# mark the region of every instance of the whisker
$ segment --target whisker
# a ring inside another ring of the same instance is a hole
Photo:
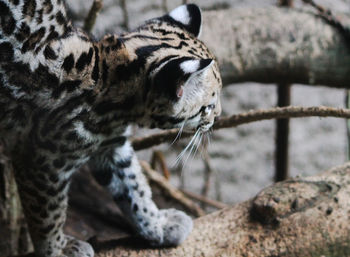
[[[198,144],[197,145],[195,150],[194,157],[196,155],[198,150],[202,144],[203,142],[203,137],[205,133],[201,133]]]
[[[196,144],[197,146],[201,138],[202,134],[200,133],[198,133],[196,137],[196,141],[195,139],[190,150],[188,154],[186,159],[185,160],[183,164],[184,167],[185,165],[187,162],[187,161],[191,156],[196,146]],[[194,155],[193,156],[194,158]]]
[[[206,134],[207,140],[209,147],[211,143],[211,132],[207,133]]]
[[[186,121],[187,120],[185,120],[182,126],[181,126],[179,131],[177,135],[173,141],[169,146],[168,148],[169,148],[181,137]]]
[[[187,151],[191,146],[196,138],[199,132],[199,131],[198,129],[190,141],[187,145],[181,152],[177,157],[174,164],[171,166],[175,166],[180,162]]]

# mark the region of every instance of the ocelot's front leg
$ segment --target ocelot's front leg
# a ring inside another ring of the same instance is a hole
[[[142,172],[136,156],[129,142],[127,140],[123,145],[94,158],[91,162],[91,166],[94,176],[100,184],[108,188],[113,195],[115,201],[132,224],[139,235],[148,240],[155,246],[170,246],[177,245],[184,241],[192,229],[193,224],[191,218],[184,213],[175,209],[159,210],[153,201],[150,188]]]
[[[14,160],[15,175],[24,212],[35,251],[35,256],[42,257],[93,257],[94,253],[92,247],[87,243],[78,240],[63,233],[63,227],[66,219],[67,199],[70,177],[73,171],[73,166],[65,161],[62,157],[53,158],[53,156],[46,156],[29,152],[24,154],[27,157]]]

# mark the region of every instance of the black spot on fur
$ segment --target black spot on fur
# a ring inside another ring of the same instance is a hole
[[[22,11],[23,17],[23,18],[30,17],[28,18],[33,18],[35,14],[36,4],[36,0],[24,0],[24,3]]]
[[[122,45],[120,40],[116,40],[118,41],[113,45],[112,46],[112,50],[115,51],[120,48],[121,48]]]
[[[19,4],[19,0],[10,0],[10,2],[14,5],[18,5]]]
[[[138,102],[135,96],[128,96],[130,97],[126,97],[123,102],[115,102],[107,101],[101,102],[98,104],[96,106],[94,110],[97,114],[102,115],[112,112],[114,112],[117,110],[121,111],[122,110],[131,110]]]
[[[9,8],[5,3],[1,1],[0,4],[0,24],[3,31],[6,35],[8,35],[12,34],[14,30],[16,25],[16,21],[14,20],[13,15]]]
[[[55,31],[55,26],[51,25],[50,28],[50,32],[46,39],[47,42],[51,41],[53,39],[57,38],[59,36],[58,32]]]
[[[99,184],[103,186],[106,186],[110,184],[113,176],[113,170],[105,168],[100,170],[94,171],[93,170],[93,175]]]
[[[40,233],[44,234],[45,235],[49,233],[55,228],[55,224],[51,224],[47,226],[41,229],[40,228]]]
[[[53,197],[57,195],[59,192],[53,188],[47,188],[49,189],[45,192],[50,196]]]
[[[62,181],[60,186],[59,186],[57,190],[58,192],[62,192],[64,189],[65,191],[65,189],[69,184],[69,179]]]
[[[15,36],[18,41],[22,41],[26,39],[25,38],[29,37],[30,33],[31,33],[30,28],[25,22],[22,22],[18,31]]]
[[[23,45],[21,50],[23,54],[24,53],[35,48],[36,44],[42,40],[45,34],[46,30],[46,28],[44,27],[42,27],[30,35],[29,39],[26,40]]]
[[[115,39],[114,35],[112,35],[106,38],[106,40],[107,42],[112,43],[113,43]]]
[[[35,196],[36,200],[39,205],[45,205],[47,202],[47,198],[43,196],[36,194]]]
[[[47,210],[44,209],[40,212],[39,216],[43,219],[47,219],[49,216],[49,212],[48,214]]]
[[[59,85],[52,93],[52,97],[55,98],[59,98],[64,91],[67,91],[68,93],[72,92],[80,87],[78,86],[83,82],[80,80],[75,80],[71,81],[66,81]]]
[[[34,74],[35,82],[39,85],[47,86],[50,87],[54,88],[58,85],[59,81],[59,79],[53,74],[49,72],[48,67],[45,66],[41,64],[39,64],[39,66],[36,70]]]
[[[9,42],[3,42],[1,43],[0,44],[0,62],[7,62],[12,60],[13,58],[14,52],[12,46]]]
[[[48,206],[48,210],[50,211],[54,211],[58,209],[59,207],[60,206],[56,203],[50,203]]]
[[[93,70],[92,75],[91,74],[93,81],[94,79],[95,83],[97,83],[99,76],[99,51],[97,47],[96,46],[94,47],[95,53],[95,61]]]
[[[64,70],[65,70],[68,74],[74,66],[75,61],[74,58],[73,54],[71,54],[65,58],[63,63],[62,66]]]
[[[51,0],[46,0],[43,2],[43,6],[44,8],[45,14],[47,14],[51,13],[53,9],[53,4],[52,6]]]
[[[103,60],[102,67],[102,79],[104,84],[106,84],[107,78],[108,78],[109,68],[105,60]]]
[[[93,53],[93,48],[90,48],[89,52],[87,53],[82,53],[77,62],[75,66],[78,71],[82,71],[85,67],[91,63],[91,61]]]
[[[58,58],[56,57],[58,57],[54,51],[50,46],[46,46],[44,51],[44,55],[46,59],[49,59],[54,60]]]
[[[53,217],[53,220],[57,221],[61,216],[59,212],[57,215],[56,213]]]
[[[58,23],[58,24],[63,25],[65,24],[66,20],[66,19],[60,10],[56,15],[56,19]]]
[[[135,203],[133,206],[133,212],[137,212],[139,209],[138,205]]]
[[[57,158],[59,159],[55,159],[53,162],[54,167],[60,169],[58,168],[62,168],[64,166],[65,162],[66,161],[62,158]]]
[[[55,183],[59,182],[59,178],[58,178],[57,174],[52,174],[49,176],[49,179],[52,183],[57,184]]]
[[[120,170],[117,171],[117,177],[118,175],[119,179],[123,180],[125,178],[125,174],[124,171]]]
[[[120,160],[117,161],[116,166],[121,169],[123,169],[127,168],[131,166],[131,162],[132,158],[130,158],[132,157]]]
[[[42,23],[43,21],[43,9],[40,9],[37,13],[36,21],[38,25]]]

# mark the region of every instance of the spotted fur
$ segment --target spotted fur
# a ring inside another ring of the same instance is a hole
[[[6,142],[13,165],[22,203],[37,256],[93,256],[93,250],[90,245],[63,234],[62,228],[66,218],[67,196],[71,175],[82,165],[88,162],[97,181],[108,189],[137,232],[154,245],[165,246],[178,245],[186,238],[192,228],[192,221],[185,213],[175,210],[159,210],[152,200],[150,188],[141,172],[136,156],[128,140],[130,133],[128,127],[132,123],[151,128],[191,127],[205,132],[212,126],[214,119],[221,111],[219,97],[221,81],[216,62],[204,44],[197,38],[201,30],[201,12],[195,4],[181,6],[164,16],[149,21],[134,31],[120,36],[109,35],[96,42],[69,22],[63,0],[0,0],[0,137]]]

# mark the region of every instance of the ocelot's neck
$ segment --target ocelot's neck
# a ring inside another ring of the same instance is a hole
[[[94,56],[99,65],[99,75],[97,85],[99,91],[96,104],[93,109],[97,116],[102,117],[108,117],[123,123],[138,122],[145,115],[145,96],[146,88],[145,63],[141,62],[139,58],[131,51],[124,44],[117,36],[107,36],[93,46],[98,49],[98,57]],[[92,73],[97,72],[97,69]]]

